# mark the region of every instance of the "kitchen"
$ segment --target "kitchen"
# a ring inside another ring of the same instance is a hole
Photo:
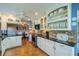
[[[31,43],[32,41],[35,47],[40,49],[48,55],[51,56],[78,56],[79,52],[79,44],[78,39],[79,41],[78,34],[79,36],[78,22],[79,14],[78,16],[79,12],[78,13],[79,9],[79,4],[75,3],[71,3],[73,4],[48,4],[47,6],[49,7],[46,7],[47,11],[47,13],[43,11],[40,12],[43,12],[45,15],[40,16],[38,13],[38,12],[35,12],[34,20],[30,20],[33,19],[28,16],[27,17],[24,11],[23,14],[21,12],[21,17],[19,17],[19,19],[12,15],[3,13],[1,14],[3,18],[2,17],[1,24],[1,30],[3,30],[2,33],[4,33],[3,36],[0,37],[3,37],[1,41],[1,45],[2,55],[3,56],[6,50],[6,49],[15,47],[23,45],[22,44],[22,42],[21,41],[23,32],[24,32],[28,35],[26,35]],[[37,4],[38,9],[39,8],[39,10],[37,11],[41,11],[40,10],[40,7],[38,7],[41,4]],[[3,20],[6,19],[7,17],[8,21]],[[7,27],[7,31],[2,29],[6,29]],[[47,5],[42,5],[45,7]],[[54,5],[56,6],[58,7],[54,7]],[[7,35],[6,33],[8,33],[8,37]],[[16,20],[16,21],[14,20],[15,18]],[[27,21],[25,20],[28,19]],[[53,7],[53,11],[52,9]],[[14,41],[13,39],[14,37]],[[49,9],[51,10],[48,10]],[[38,17],[39,16],[41,17]],[[8,43],[9,42],[11,43]]]

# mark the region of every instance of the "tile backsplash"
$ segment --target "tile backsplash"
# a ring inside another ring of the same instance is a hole
[[[68,35],[68,41],[71,42],[76,42],[76,38],[74,37],[76,37],[76,33],[75,32],[63,31],[49,31],[49,37],[52,38],[57,38],[57,36],[58,34],[62,36],[66,35],[64,34]],[[64,38],[63,40],[65,40]],[[66,37],[67,39],[67,36]]]

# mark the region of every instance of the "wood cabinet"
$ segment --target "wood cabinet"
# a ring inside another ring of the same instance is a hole
[[[52,56],[74,56],[74,47],[73,47],[63,44],[53,41],[39,37],[37,37],[37,45],[38,47],[49,55]]]

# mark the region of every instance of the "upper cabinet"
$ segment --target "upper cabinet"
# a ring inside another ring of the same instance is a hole
[[[68,6],[64,6],[62,7],[61,7],[53,11],[48,14],[48,21],[47,19],[48,25],[48,29],[51,30],[68,30],[69,29],[68,26]]]
[[[8,18],[7,21],[7,23],[12,24],[19,24],[20,22],[20,20],[15,18],[14,19],[12,18]]]
[[[72,27],[75,27],[76,25],[76,21],[75,23],[76,19],[76,15],[74,18],[73,13],[75,16],[76,12],[76,5],[74,4],[70,4],[63,6],[52,11],[48,14],[47,19],[47,26],[48,30],[61,30],[72,31]],[[73,20],[74,20],[74,21],[73,22]],[[75,30],[75,29],[74,28],[74,30]]]

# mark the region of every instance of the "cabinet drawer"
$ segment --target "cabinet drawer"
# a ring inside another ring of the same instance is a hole
[[[59,43],[56,42],[55,44],[56,50],[56,55],[59,55],[70,56],[74,55],[74,47],[69,46]]]
[[[62,48],[67,50],[71,50],[73,47],[65,45],[66,44],[57,43],[56,41],[55,45],[58,46],[60,47],[58,48]]]

